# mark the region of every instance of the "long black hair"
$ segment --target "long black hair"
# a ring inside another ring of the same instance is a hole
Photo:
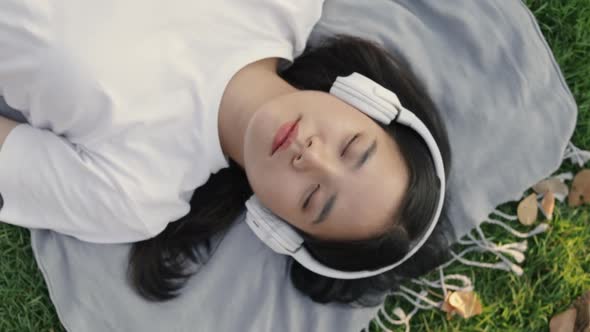
[[[160,301],[171,299],[179,295],[179,291],[194,272],[188,272],[188,263],[201,263],[204,258],[196,248],[210,249],[211,237],[229,228],[243,211],[245,201],[253,194],[243,169],[230,158],[230,166],[212,175],[204,185],[196,189],[190,202],[191,211],[179,220],[169,223],[163,232],[152,238],[134,243],[129,253],[128,277],[136,291],[147,300]],[[436,107],[428,95],[426,90],[403,57],[392,54],[374,41],[344,34],[337,34],[325,38],[316,45],[308,45],[302,54],[288,67],[279,71],[278,75],[298,89],[328,92],[337,76],[347,76],[353,72],[358,72],[397,94],[402,104],[420,118],[430,131],[438,144],[445,168],[445,178],[450,173],[451,151],[445,126]],[[410,249],[410,243],[418,237],[428,225],[436,208],[440,185],[437,180],[432,157],[422,138],[410,128],[396,123],[386,125],[379,124],[399,145],[402,155],[408,165],[410,174],[409,188],[388,232],[369,240],[339,242],[318,240],[302,232],[306,247],[317,260],[333,268],[350,271],[376,268],[390,264],[404,256]],[[444,262],[448,257],[448,240],[452,231],[446,218],[446,201],[438,225],[422,248],[399,267],[374,277],[352,280],[342,280],[325,277],[309,271],[295,261],[291,261],[291,279],[295,287],[318,302],[340,302],[372,305],[381,300],[386,291],[397,288],[403,279],[416,277],[425,273]]]

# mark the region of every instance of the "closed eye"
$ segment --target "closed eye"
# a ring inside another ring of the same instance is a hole
[[[319,189],[320,185],[318,184],[314,190],[310,193],[304,202],[303,207],[303,209],[306,209],[309,204],[310,201],[315,192]],[[348,142],[342,151],[340,157],[344,156],[344,155],[348,149],[348,148],[356,139],[359,135],[360,134],[355,134]]]
[[[347,143],[341,154],[342,157],[346,152],[348,148],[352,143],[359,135],[360,134],[355,134],[357,135],[354,135],[352,139]]]
[[[329,215],[336,203],[335,203],[340,193],[336,192],[326,201],[319,215],[316,219],[312,221],[312,224],[318,224],[326,220],[328,215]],[[358,171],[362,166],[366,164],[369,159],[376,154],[377,148],[377,141],[375,138],[372,143],[365,152],[361,154],[354,168],[355,171]]]
[[[310,194],[305,201],[303,205],[303,209],[306,209],[313,194],[319,189],[320,185],[318,184],[316,187]]]

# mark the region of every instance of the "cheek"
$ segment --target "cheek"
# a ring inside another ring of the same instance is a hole
[[[297,181],[294,173],[274,168],[269,168],[264,170],[259,170],[249,176],[249,180],[254,192],[264,205],[280,217],[288,221],[295,219],[298,215],[298,204],[304,189],[301,186],[301,181]]]
[[[344,138],[344,137],[353,133],[361,131],[366,125],[363,118],[358,116],[358,115],[346,110],[339,110],[329,109],[314,115],[314,125],[316,128],[316,132],[320,133],[326,140],[330,140],[337,144],[342,142],[338,141]]]
[[[244,161],[245,165],[257,163],[269,154],[270,145],[265,151],[264,147],[268,146],[267,141],[271,140],[266,138],[271,130],[271,127],[264,115],[264,114],[257,112],[250,121],[245,132],[243,146]]]

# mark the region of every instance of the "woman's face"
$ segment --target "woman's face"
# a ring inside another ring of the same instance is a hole
[[[331,240],[361,240],[380,234],[391,225],[393,217],[408,186],[409,173],[396,142],[368,116],[333,95],[321,91],[301,90],[271,100],[260,107],[252,117],[246,130],[244,146],[244,165],[248,180],[255,194],[266,207],[294,226],[318,239]],[[290,145],[271,154],[271,148],[278,129],[284,124],[297,120],[298,130]]]

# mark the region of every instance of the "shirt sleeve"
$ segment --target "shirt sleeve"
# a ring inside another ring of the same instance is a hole
[[[30,228],[42,228],[49,229],[72,236],[84,241],[100,243],[112,243],[133,242],[152,237],[161,231],[167,223],[149,221],[151,215],[152,219],[160,219],[162,211],[158,212],[159,206],[145,207],[141,212],[130,194],[122,188],[124,174],[120,173],[108,160],[48,130],[39,129],[24,123],[18,125],[10,132],[0,150],[0,193],[3,199],[3,205],[0,211],[0,220],[4,222]],[[159,227],[145,227],[146,223],[159,224]]]
[[[169,224],[190,212],[190,200],[195,189],[206,182],[211,172],[216,170],[217,148],[212,148],[207,136],[218,133],[205,130],[218,118],[212,115],[205,122],[203,112],[194,112],[202,107],[190,87],[183,87],[173,82],[184,82],[188,71],[170,72],[176,68],[156,51],[137,57],[140,52],[127,44],[128,38],[119,38],[120,45],[110,41],[111,34],[103,34],[101,38],[83,39],[86,29],[78,35],[72,33],[81,21],[62,21],[53,10],[45,8],[54,5],[56,1],[16,0],[0,0],[0,93],[9,105],[27,115],[28,123],[20,124],[11,130],[0,149],[0,221],[24,227],[50,229],[88,242],[103,243],[137,242],[158,235]],[[59,27],[60,22],[70,23],[69,29]],[[122,48],[120,52],[111,52],[115,45]]]

